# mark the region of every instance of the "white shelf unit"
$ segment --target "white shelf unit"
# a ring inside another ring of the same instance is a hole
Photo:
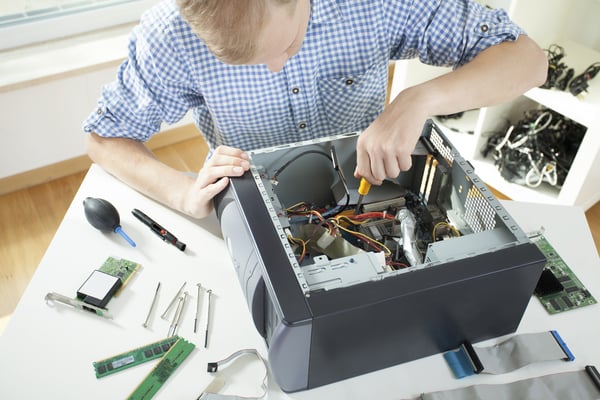
[[[581,98],[574,97],[571,93],[552,89],[535,88],[514,100],[500,105],[466,112],[461,120],[450,120],[446,123],[457,128],[445,131],[450,140],[463,156],[471,162],[480,178],[488,184],[515,200],[567,205],[575,205],[588,209],[600,200],[600,73],[595,79],[591,80],[587,95]],[[493,160],[484,158],[481,151],[487,140],[489,133],[506,129],[506,121],[515,122],[523,118],[523,111],[544,106],[549,108],[586,127],[586,133],[564,182],[560,188],[552,186],[545,182],[535,189],[509,182],[502,178]],[[565,55],[562,61],[575,70],[575,76],[581,73],[594,62],[600,62],[600,25],[597,20],[600,15],[600,0],[480,0],[491,7],[503,7],[513,20],[518,24],[543,48],[548,48],[552,43],[564,47]],[[423,65],[417,60],[396,62],[391,93],[393,97],[404,89],[449,71],[449,69]]]

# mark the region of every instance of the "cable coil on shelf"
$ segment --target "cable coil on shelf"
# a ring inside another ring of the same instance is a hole
[[[574,158],[585,134],[586,128],[554,111],[544,108],[526,111],[524,118],[515,124],[510,125],[505,131],[495,132],[489,136],[482,153],[485,158],[491,155],[502,177],[508,181],[537,189],[543,182],[555,187],[561,187],[568,173]]]

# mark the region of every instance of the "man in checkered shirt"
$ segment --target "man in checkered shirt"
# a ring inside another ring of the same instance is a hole
[[[356,177],[364,177],[374,185],[411,167],[411,153],[427,118],[505,102],[545,82],[547,67],[545,53],[500,10],[492,10],[467,0],[176,0],[165,0],[144,14],[131,35],[128,58],[120,67],[115,82],[105,86],[97,108],[84,122],[89,156],[98,164],[134,188],[172,208],[201,219],[212,210],[212,198],[226,187],[230,178],[242,175],[249,167],[247,150],[361,130],[357,145]],[[166,123],[178,122],[189,110],[213,152],[195,179],[156,160],[143,144]],[[425,64],[454,67],[452,72],[404,90],[384,109],[389,61],[418,57]]]

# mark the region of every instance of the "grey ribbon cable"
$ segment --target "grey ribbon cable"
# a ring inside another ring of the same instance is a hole
[[[516,335],[507,340],[490,347],[473,347],[467,341],[458,350],[445,353],[444,357],[457,378],[461,378],[478,373],[500,374],[512,371],[535,362],[558,360],[573,361],[575,358],[560,336],[556,331],[545,332]]]
[[[513,400],[517,399],[538,400],[600,400],[600,380],[597,369],[589,365],[585,370],[573,372],[558,373],[514,382],[506,384],[488,384],[476,385],[458,389],[428,393],[422,395],[412,400]]]
[[[261,388],[263,392],[259,397],[247,397],[214,393],[210,391],[212,390],[208,388],[195,400],[255,400],[264,398],[267,393],[268,381],[268,367],[267,362],[256,349],[243,349],[234,353],[222,360],[215,362],[208,363],[208,367],[207,368],[208,372],[214,373],[218,371],[218,368],[227,364],[244,355],[254,355],[263,363],[265,370],[265,374],[261,384]],[[223,386],[224,382],[215,385],[215,389]]]

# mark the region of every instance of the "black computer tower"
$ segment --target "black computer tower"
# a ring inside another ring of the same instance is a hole
[[[544,257],[434,123],[428,121],[413,155],[413,167],[396,178],[372,187],[361,208],[356,210],[358,180],[354,178],[356,133],[251,151],[251,170],[240,178],[233,178],[228,188],[215,199],[217,216],[257,330],[266,339],[272,373],[282,389],[289,392],[309,389],[455,348],[465,341],[472,343],[514,332],[517,328],[544,266]],[[365,221],[351,220],[360,216],[375,216]]]

